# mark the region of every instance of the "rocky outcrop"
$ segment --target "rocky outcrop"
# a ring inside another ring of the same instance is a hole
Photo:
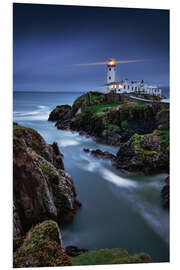
[[[56,142],[52,145],[47,144],[41,136],[33,129],[17,125],[14,125],[13,130],[13,189],[14,211],[14,240],[18,239],[23,236],[30,228],[38,223],[48,219],[52,219],[58,222],[58,224],[62,224],[66,222],[72,221],[74,215],[80,204],[76,197],[76,193],[72,178],[65,172],[62,158],[63,156],[59,150]]]
[[[100,158],[104,160],[110,160],[114,162],[115,160],[116,162],[116,156],[112,154],[107,151],[103,151],[99,149],[93,150],[87,149],[89,148],[84,148],[83,151],[87,153],[89,153],[94,157],[99,159]]]
[[[123,95],[112,93],[105,94],[96,92],[87,92],[76,99],[71,107],[67,105],[57,106],[51,113],[49,117],[49,121],[56,121],[56,126],[58,129],[67,130],[78,131],[79,133],[89,135],[96,141],[100,143],[118,146],[122,143],[127,142],[135,133],[142,135],[151,133],[156,129],[164,130],[169,128],[169,107],[166,108],[162,103],[158,102],[144,103],[140,101],[131,100],[129,94]]]
[[[76,246],[67,246],[65,249],[66,254],[73,257],[78,256],[83,253],[88,251],[88,249],[84,248],[80,248]]]
[[[165,183],[166,183],[163,187],[161,191],[162,199],[163,206],[164,208],[169,210],[169,201],[170,197],[169,199],[170,195],[170,178],[169,176],[165,179]]]
[[[121,169],[132,172],[142,172],[146,174],[149,174],[161,172],[169,172],[169,131],[163,131],[155,130],[152,134],[141,135],[135,134],[131,137],[129,141],[120,145],[120,148],[117,154],[116,166]]]
[[[70,105],[59,105],[61,106],[56,106],[56,108],[51,112],[49,116],[48,121],[55,121],[53,122],[60,120],[64,121],[67,120],[71,119],[72,118],[71,107]]]
[[[65,252],[61,245],[61,234],[57,223],[51,220],[47,220],[42,223],[37,225],[28,232],[20,248],[14,253],[13,258],[13,267],[23,268],[26,267],[40,267],[61,266],[67,266],[71,264],[71,261],[69,257]]]

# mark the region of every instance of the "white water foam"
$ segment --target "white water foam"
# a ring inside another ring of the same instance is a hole
[[[74,140],[64,140],[60,142],[60,147],[72,146],[80,144],[76,141]]]
[[[110,182],[119,186],[128,187],[126,188],[131,187],[136,187],[138,184],[136,182],[126,179],[123,178],[117,175],[109,170],[108,170],[104,168],[101,172],[102,172],[103,178]]]
[[[50,108],[47,106],[40,105],[36,107],[38,108],[37,110],[28,112],[22,111],[21,112],[17,111],[14,112],[14,118],[16,121],[21,120],[47,120],[50,112]]]
[[[90,172],[95,172],[96,170],[96,172],[100,169],[98,168],[102,168],[102,165],[99,164],[103,162],[99,161],[101,160],[97,160],[92,157],[91,156],[87,154],[83,154],[83,156],[81,153],[80,157],[81,159],[86,161],[87,163],[88,164],[84,166],[81,168]]]

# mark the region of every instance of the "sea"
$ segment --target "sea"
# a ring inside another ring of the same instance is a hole
[[[71,105],[76,98],[82,94],[77,92],[68,93],[58,92],[14,92],[13,97],[13,120],[19,124],[33,128],[41,134],[47,143],[52,144],[55,140],[64,156],[65,170],[70,174],[74,182],[78,197],[82,203],[82,207],[78,210],[72,223],[67,225],[62,228],[62,234],[63,246],[73,245],[91,250],[110,248],[122,248],[127,250],[131,254],[136,254],[141,252],[145,252],[149,254],[154,262],[169,262],[169,215],[168,211],[162,208],[162,204],[160,192],[164,184],[164,180],[168,174],[159,174],[148,176],[137,174],[133,174],[129,175],[125,174],[111,165],[111,162],[93,158],[90,154],[84,152],[83,148],[107,150],[111,153],[116,154],[119,148],[112,146],[104,145],[94,142],[92,139],[81,136],[76,132],[58,130],[53,122],[48,122],[48,114],[58,105],[67,104]],[[169,98],[169,94],[166,94],[166,98]]]

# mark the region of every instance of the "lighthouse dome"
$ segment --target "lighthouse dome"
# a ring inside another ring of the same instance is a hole
[[[110,67],[115,67],[115,60],[113,59],[109,59],[107,64],[109,68]]]

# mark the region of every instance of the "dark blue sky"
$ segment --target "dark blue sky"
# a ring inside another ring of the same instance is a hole
[[[105,61],[112,57],[118,60],[123,60],[150,59],[151,61],[123,64],[117,65],[117,79],[127,78],[133,80],[143,79],[151,83],[156,83],[161,86],[169,86],[169,11],[165,10],[115,8],[89,7],[50,5],[25,4],[13,4],[13,87],[15,91],[81,91],[93,89],[97,89],[106,82],[106,65],[86,66],[76,66],[76,64]]]

